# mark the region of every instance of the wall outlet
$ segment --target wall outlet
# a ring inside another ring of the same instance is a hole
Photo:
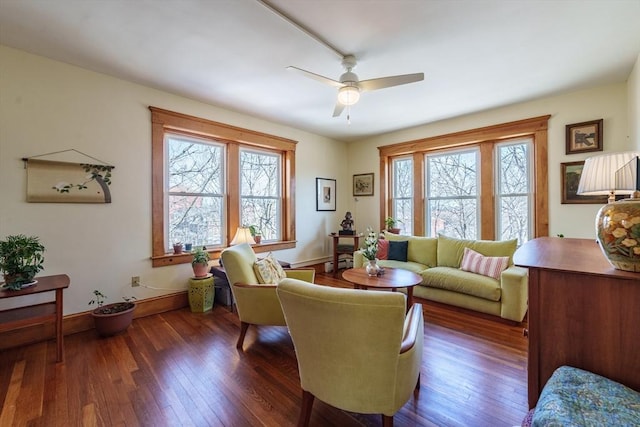
[[[131,279],[131,285],[132,287],[136,287],[140,286],[140,277],[138,276],[133,276]]]

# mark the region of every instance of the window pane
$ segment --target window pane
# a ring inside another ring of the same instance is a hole
[[[169,192],[222,194],[223,159],[221,146],[198,142],[190,139],[175,137],[169,137],[168,152]]]
[[[529,239],[528,233],[529,225],[529,220],[528,215],[529,209],[527,196],[508,196],[506,197],[501,197],[500,202],[500,238],[501,240],[518,239],[519,245],[525,242]]]
[[[391,216],[398,220],[396,227],[401,229],[401,234],[411,234],[413,229],[412,217],[413,203],[413,162],[412,158],[395,159],[392,164],[393,166],[393,183],[392,206]]]
[[[280,170],[281,156],[275,154],[245,150],[241,150],[240,154],[241,194],[241,225],[255,225],[261,231],[263,240],[276,240],[280,238],[281,211],[280,196],[280,185],[281,175]]]
[[[175,242],[190,243],[196,246],[222,245],[222,220],[223,216],[222,211],[222,197],[178,196],[169,195],[169,238],[168,245]]]
[[[467,239],[475,239],[479,238],[478,219],[478,206],[479,202],[478,185],[478,150],[474,150],[426,156],[427,172],[426,178],[427,200],[426,212],[427,218],[427,235],[436,237],[439,232],[451,237]]]
[[[167,153],[168,209],[166,223],[168,230],[165,245],[167,251],[174,242],[191,243],[195,246],[218,246],[223,244],[223,154],[223,146],[177,135],[169,135],[167,139]]]
[[[530,156],[529,143],[519,143],[502,144],[498,146],[498,163],[497,168],[499,173],[496,192],[497,196],[496,200],[498,213],[498,238],[503,240],[517,238],[519,246],[527,241],[531,233],[532,215],[531,202],[532,198],[530,192],[531,185],[530,178]]]

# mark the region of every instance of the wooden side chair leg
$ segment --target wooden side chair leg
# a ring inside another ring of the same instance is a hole
[[[387,416],[383,414],[382,417],[382,421],[383,427],[393,427],[393,416]]]
[[[313,405],[314,401],[314,395],[307,391],[303,390],[300,416],[298,422],[297,427],[307,427],[309,423]]]
[[[249,323],[243,322],[241,322],[241,326],[240,335],[237,342],[236,347],[236,348],[241,349],[242,349],[244,339],[249,326]]]
[[[419,391],[420,387],[421,374],[419,373],[418,377],[414,391],[417,392]]]

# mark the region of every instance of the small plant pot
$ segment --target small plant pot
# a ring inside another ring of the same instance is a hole
[[[173,248],[174,254],[182,254],[183,250],[183,248],[182,244],[178,244],[180,245],[173,245]]]
[[[198,278],[206,278],[209,272],[209,267],[208,263],[195,263],[197,264],[192,264],[193,272],[195,277]]]
[[[254,240],[257,243],[255,244],[260,244],[261,242],[261,235],[257,235],[253,236]]]
[[[400,228],[388,228],[387,231],[393,234],[400,234],[401,230]]]
[[[106,305],[98,308],[92,311],[92,315],[94,319],[95,327],[100,336],[106,337],[114,335],[124,331],[129,327],[132,322],[136,304],[132,302],[126,302],[122,303],[115,303]]]

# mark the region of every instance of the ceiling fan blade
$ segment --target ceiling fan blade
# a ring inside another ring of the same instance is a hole
[[[367,80],[361,81],[358,84],[361,90],[365,90],[370,91],[384,88],[406,84],[420,81],[424,80],[424,73],[415,73],[413,74],[399,75]]]
[[[344,105],[338,102],[337,102],[333,113],[333,117],[339,117],[343,111],[345,107]]]
[[[341,87],[345,85],[338,81],[325,77],[321,75],[317,74],[292,66],[287,66],[287,70],[295,71],[302,74],[307,77],[311,78],[325,84],[336,87]]]

